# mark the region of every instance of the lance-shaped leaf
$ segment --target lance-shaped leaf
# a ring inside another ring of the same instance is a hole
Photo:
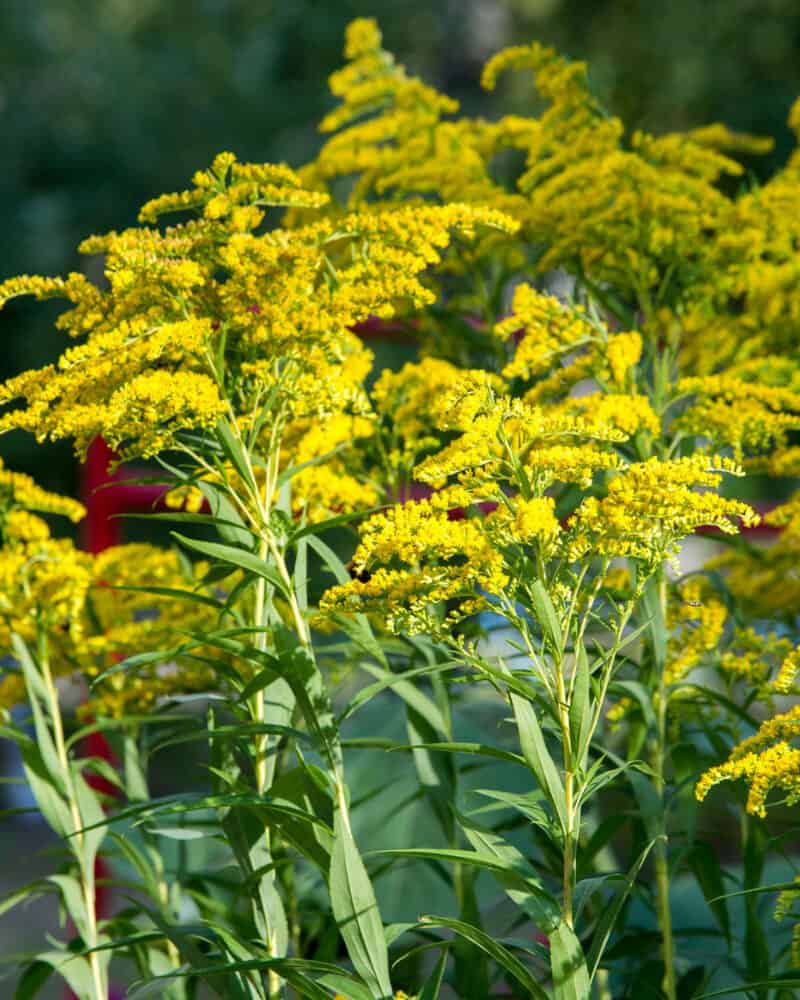
[[[590,981],[585,957],[580,943],[573,929],[562,920],[553,932],[549,934],[551,966],[554,994],[554,1000],[588,1000],[591,992]]]
[[[388,962],[388,954],[380,916],[372,885],[356,845],[347,820],[338,809],[334,821],[334,842],[330,868],[329,889],[333,913],[353,964],[377,1000],[391,997],[392,993]]]
[[[567,813],[564,789],[560,773],[547,748],[543,733],[533,706],[529,701],[511,692],[510,698],[518,728],[521,748],[526,761],[557,817],[563,832],[567,830]]]
[[[201,554],[233,567],[263,578],[276,588],[283,596],[288,596],[285,583],[275,568],[257,555],[245,549],[219,543],[202,541],[184,536],[177,532],[171,532],[172,536],[186,547]]]
[[[507,949],[486,933],[465,922],[442,916],[423,916],[419,924],[419,928],[442,927],[447,928],[477,946],[487,954],[522,986],[534,1000],[550,1000],[547,992],[534,978],[529,969]]]

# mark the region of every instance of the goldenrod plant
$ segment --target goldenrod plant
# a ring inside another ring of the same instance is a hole
[[[537,44],[500,52],[483,70],[488,89],[512,69],[530,73],[545,107],[540,117],[461,118],[456,102],[408,74],[384,48],[374,21],[351,24],[318,159],[296,170],[221,154],[182,191],[148,201],[135,228],[85,240],[81,252],[102,257],[105,282],[25,276],[0,284],[0,303],[20,294],[69,301],[57,324],[77,341],[51,365],[0,385],[0,428],[73,443],[80,457],[98,434],[124,458],[147,459],[164,488],[172,548],[134,542],[91,556],[55,536],[41,514],[83,515],[78,503],[47,494],[24,476],[0,469],[5,736],[17,741],[38,809],[66,848],[64,869],[6,901],[6,908],[45,888],[58,892],[74,934],[21,962],[21,994],[29,998],[54,969],[86,1000],[107,1000],[109,975],[128,977],[129,996],[190,1000],[201,985],[226,1000],[537,997],[558,1000],[745,995],[784,1000],[800,985],[799,950],[765,925],[763,902],[778,893],[776,916],[788,917],[800,896],[789,855],[783,882],[765,882],[763,868],[792,830],[800,788],[797,631],[800,446],[798,154],[763,187],[748,181],[736,154],[766,152],[770,142],[713,125],[682,134],[631,134],[592,96],[586,67]],[[162,753],[203,746],[205,779],[156,797],[148,790]],[[378,373],[363,331],[390,322],[418,345],[418,359]],[[116,909],[97,917],[94,861],[102,849],[119,886]],[[383,813],[381,785],[362,788],[365,755],[409,792]],[[431,890],[415,912],[387,896],[386,879],[412,886],[415,871]],[[99,729],[113,742],[120,767],[80,755],[81,736]],[[756,489],[785,500],[764,518],[778,540],[754,545]],[[58,687],[86,688],[74,720]],[[678,890],[693,895],[704,921],[680,911]],[[115,796],[96,791],[90,772],[114,784]],[[716,942],[704,955],[691,942],[699,933]],[[33,736],[20,721],[18,704],[29,706]]]

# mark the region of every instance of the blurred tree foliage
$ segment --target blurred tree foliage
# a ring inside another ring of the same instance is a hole
[[[631,125],[662,131],[721,120],[738,129],[774,135],[778,142],[774,156],[752,168],[762,176],[784,157],[790,141],[784,122],[790,102],[800,91],[800,3],[793,0],[672,0],[668,3],[625,0],[371,0],[6,0],[0,6],[0,125],[3,154],[0,176],[0,277],[32,270],[55,273],[81,266],[73,248],[87,234],[133,223],[138,205],[157,192],[179,188],[220,149],[233,149],[242,159],[276,159],[298,164],[314,155],[317,122],[330,105],[325,78],[339,64],[344,27],[353,17],[370,13],[379,19],[389,48],[412,69],[463,101],[467,109],[491,115],[498,99],[521,108],[536,100],[525,77],[515,77],[498,97],[481,94],[477,84],[481,62],[499,47],[536,38],[590,63],[595,86],[610,108]],[[19,301],[0,314],[0,377],[48,361],[60,346],[46,311]],[[70,490],[75,470],[65,452],[29,448],[28,441],[11,438],[1,442],[3,454],[53,487]]]

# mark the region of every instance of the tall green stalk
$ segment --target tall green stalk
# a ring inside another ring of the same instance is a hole
[[[90,970],[95,1000],[108,1000],[108,984],[107,975],[97,949],[100,943],[96,908],[95,863],[94,852],[86,851],[86,834],[82,831],[89,824],[82,814],[70,760],[68,755],[58,693],[50,667],[46,640],[39,643],[38,661],[45,691],[53,741],[63,775],[63,792],[73,825],[73,835],[68,842],[77,864],[85,932],[85,944]]]
[[[656,914],[661,937],[661,951],[664,968],[662,986],[667,1000],[677,1000],[677,986],[675,972],[675,952],[669,891],[670,883],[668,853],[669,846],[666,819],[666,784],[665,769],[667,750],[667,696],[664,673],[665,664],[654,648],[654,661],[658,674],[654,703],[656,725],[653,739],[651,764],[653,768],[655,789],[660,806],[659,815],[660,831],[654,846],[654,861],[656,884]],[[655,627],[666,629],[667,599],[667,584],[663,566],[656,579],[660,620]],[[666,634],[662,641],[666,645]]]

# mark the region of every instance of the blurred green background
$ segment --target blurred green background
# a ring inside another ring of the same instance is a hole
[[[319,141],[315,125],[332,105],[325,78],[340,64],[344,27],[355,15],[377,16],[388,46],[413,71],[460,99],[466,110],[491,116],[499,112],[498,96],[481,93],[478,83],[481,63],[498,48],[536,38],[589,62],[596,91],[629,125],[659,132],[721,120],[735,128],[776,136],[776,153],[752,167],[762,178],[784,159],[791,144],[785,114],[800,89],[800,2],[791,0],[673,0],[664,4],[633,0],[319,0],[2,0],[0,7],[0,131],[3,155],[0,179],[0,279],[29,271],[52,274],[86,266],[74,249],[85,235],[134,223],[138,205],[156,193],[179,188],[220,149],[230,149],[246,160],[284,160],[296,166],[313,157]],[[1,377],[51,361],[64,342],[51,323],[58,307],[22,301],[12,302],[0,315]],[[75,490],[76,468],[68,448],[39,447],[21,434],[0,440],[0,452],[8,462],[39,477],[46,486],[70,492]],[[522,75],[501,96],[505,107],[524,112],[536,99]]]

